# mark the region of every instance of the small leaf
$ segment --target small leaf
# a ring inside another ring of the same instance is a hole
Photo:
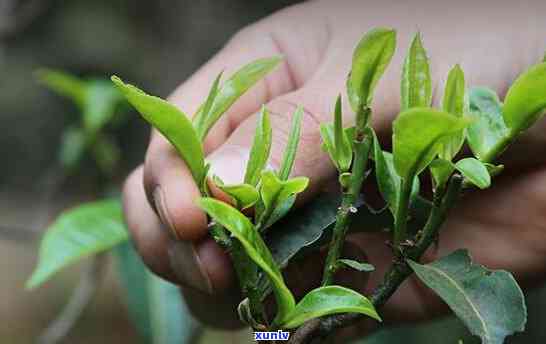
[[[270,220],[271,215],[278,207],[286,208],[285,202],[290,198],[305,190],[309,181],[307,177],[298,177],[282,181],[278,178],[276,174],[271,171],[264,171],[262,174],[260,189],[260,194],[263,205],[263,209],[257,209],[256,215],[257,215],[259,229],[263,230],[272,224]],[[293,205],[293,200],[291,202]],[[283,211],[284,214],[287,213]]]
[[[410,260],[407,261],[417,275],[424,283],[441,297],[464,323],[471,333],[481,338],[484,344],[502,344],[505,337],[515,332],[523,331],[525,326],[527,314],[523,293],[510,273],[502,270],[489,270],[472,262],[467,250],[459,250],[443,258],[430,264],[422,265]]]
[[[278,173],[280,180],[287,180],[292,170],[300,138],[301,126],[303,115],[303,107],[298,107],[293,116],[291,128],[288,138],[288,142],[285,149],[281,165]]]
[[[56,273],[66,267],[82,259],[107,250],[128,239],[128,233],[124,224],[121,203],[117,200],[106,200],[83,205],[65,212],[48,228],[40,244],[39,258],[38,265],[26,285],[26,289],[34,289],[49,279]]]
[[[494,177],[500,174],[504,169],[504,165],[495,165],[490,163],[486,163],[483,165],[485,165],[491,177]]]
[[[117,165],[121,158],[121,152],[119,147],[112,137],[104,135],[98,135],[96,140],[92,147],[92,152],[95,160],[98,166],[105,175],[110,176],[114,174]]]
[[[39,81],[55,92],[72,100],[83,110],[86,98],[87,86],[85,81],[81,79],[64,72],[50,69],[40,69],[36,71],[36,76]]]
[[[175,148],[189,168],[195,180],[199,186],[205,177],[205,165],[203,148],[190,120],[175,106],[160,98],[148,95],[136,87],[125,83],[119,78],[113,75],[112,80],[116,86],[120,89],[130,103],[135,107],[142,117],[163,134]]]
[[[458,64],[449,73],[445,88],[443,100],[443,110],[457,117],[462,117],[465,110],[465,80],[464,73]],[[439,155],[443,159],[451,161],[461,148],[464,142],[464,132],[460,132],[452,135],[448,138],[442,141],[442,148]]]
[[[484,189],[489,187],[491,183],[490,175],[487,168],[483,163],[478,160],[474,158],[466,158],[459,161],[455,164],[455,168],[468,180],[481,189]]]
[[[320,123],[320,133],[322,141],[322,147],[324,151],[328,153],[331,160],[338,170],[341,168],[338,166],[338,160],[337,152],[335,148],[334,129],[334,125],[331,123]]]
[[[83,110],[83,121],[85,129],[92,133],[96,133],[112,120],[116,112],[117,107],[124,99],[120,91],[111,83],[106,80],[99,79],[88,82],[87,90]]]
[[[439,142],[448,135],[462,131],[468,125],[470,121],[464,117],[458,118],[452,115],[429,108],[412,108],[401,113],[394,122],[393,127],[393,152],[395,169],[399,176],[403,178],[408,178],[418,175],[434,158],[438,153],[440,147]]]
[[[350,167],[352,159],[352,146],[350,141],[349,141],[345,131],[343,128],[342,118],[341,97],[342,96],[338,96],[335,107],[334,126],[334,148],[336,151],[337,162],[336,166],[338,166],[341,173],[348,171]]]
[[[79,163],[81,162],[85,155],[87,146],[87,142],[85,132],[80,128],[74,127],[70,127],[64,131],[62,136],[59,154],[59,158],[62,165],[64,169],[71,171],[78,167]]]
[[[327,315],[347,312],[364,314],[381,322],[381,319],[370,301],[364,296],[350,289],[339,286],[327,286],[315,289],[306,294],[303,298],[289,314],[283,319],[281,326],[288,329],[297,327],[311,319]]]
[[[476,87],[469,90],[470,113],[477,119],[469,125],[466,132],[468,143],[475,156],[480,159],[486,157],[493,147],[507,136],[509,131],[506,126],[502,114],[502,105],[499,100],[497,94],[492,90],[482,87]]]
[[[338,259],[339,263],[355,270],[362,272],[371,272],[375,270],[374,266],[368,263],[364,263],[349,259]]]
[[[258,184],[261,172],[264,168],[268,160],[270,152],[271,144],[272,131],[269,119],[268,110],[263,106],[262,106],[257,125],[252,147],[250,153],[249,160],[247,164],[244,179],[244,183],[255,186]]]
[[[218,74],[212,85],[208,95],[204,103],[200,106],[196,112],[193,117],[193,125],[196,129],[204,127],[205,123],[207,119],[211,109],[214,101],[218,93],[220,80],[223,74],[223,71]],[[200,137],[201,141],[205,139]]]
[[[257,201],[259,197],[259,193],[253,185],[245,184],[225,185],[218,177],[214,176],[214,182],[220,189],[231,197],[235,200],[235,204],[237,209],[246,209],[254,205]]]
[[[200,198],[199,204],[214,220],[222,225],[235,237],[240,241],[249,256],[267,275],[270,281],[273,286],[277,304],[277,314],[274,320],[277,322],[283,318],[295,308],[295,301],[292,294],[285,284],[282,275],[269,250],[258,232],[251,223],[248,218],[232,207],[227,204],[211,198]]]
[[[401,179],[396,172],[394,168],[393,155],[388,152],[382,151],[376,133],[372,130],[374,150],[375,170],[376,178],[379,189],[391,212],[394,216],[396,213],[398,204],[398,200],[401,190]],[[419,193],[420,185],[419,180],[416,176],[412,187],[411,200],[412,202]]]
[[[378,82],[391,60],[395,50],[396,42],[396,32],[389,28],[374,28],[365,34],[361,39],[354,51],[350,76],[347,81],[347,91],[351,106],[355,112],[358,112],[360,107],[364,106],[369,107],[371,104],[374,90]]]
[[[426,52],[422,44],[420,33],[417,33],[414,37],[404,62],[402,74],[401,91],[401,110],[403,111],[415,107],[430,107],[432,99],[432,91],[430,71],[428,59]]]
[[[438,159],[433,160],[429,166],[430,170],[433,180],[435,189],[439,188],[444,186],[447,181],[452,174],[455,168],[454,164],[451,161],[440,158],[436,158]]]
[[[276,57],[258,59],[246,65],[233,74],[220,88],[215,98],[210,110],[205,119],[201,119],[198,115],[194,120],[196,124],[196,130],[201,141],[204,140],[208,132],[217,121],[243,94],[277,66],[281,62],[282,58],[278,56]]]
[[[542,63],[532,67],[517,78],[508,91],[504,101],[504,105],[502,109],[504,121],[510,130],[510,134],[513,138],[523,131],[527,129],[543,116],[546,112],[546,63]]]

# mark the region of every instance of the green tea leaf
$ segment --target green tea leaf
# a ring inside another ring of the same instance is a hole
[[[86,99],[87,86],[85,81],[81,79],[64,72],[50,69],[40,69],[36,71],[36,76],[39,81],[55,92],[74,101],[79,107],[83,109]]]
[[[152,344],[152,333],[147,286],[146,281],[148,273],[147,268],[129,240],[115,247],[112,252],[115,259],[116,275],[120,284],[124,291],[121,296],[127,308],[129,317],[140,337],[143,343]]]
[[[120,103],[124,100],[123,96],[117,88],[109,82],[105,80],[98,79],[88,82],[87,90],[83,110],[83,121],[85,129],[92,133],[99,131],[101,129],[112,120],[116,112],[116,109]]]
[[[112,80],[116,86],[120,89],[130,103],[134,106],[144,119],[161,132],[175,148],[189,168],[196,182],[200,185],[205,176],[205,165],[203,148],[190,120],[175,106],[160,98],[148,95],[136,87],[131,85],[126,84],[119,78],[113,75]]]
[[[542,63],[532,67],[517,78],[508,91],[504,101],[503,112],[503,117],[506,124],[510,131],[510,135],[513,137],[527,129],[545,114],[546,106],[546,63]]]
[[[488,188],[491,184],[491,178],[489,172],[487,168],[483,163],[476,159],[472,158],[466,158],[459,161],[455,164],[455,168],[468,180],[481,189]]]
[[[147,271],[146,283],[148,295],[153,343],[154,344],[188,343],[192,341],[193,337],[196,333],[197,326],[196,321],[192,319],[191,315],[181,295],[179,286],[170,283]]]
[[[420,173],[434,158],[438,153],[441,146],[437,143],[448,135],[462,131],[468,125],[470,121],[464,117],[458,118],[447,113],[428,108],[412,108],[401,113],[394,122],[393,127],[393,145],[394,167],[399,176],[403,178],[412,178]]]
[[[402,74],[401,91],[401,111],[416,107],[430,107],[432,99],[432,87],[429,64],[427,55],[422,43],[420,33],[417,33],[414,37],[404,62]]]
[[[355,112],[359,111],[359,108],[363,106],[369,107],[371,104],[374,90],[378,82],[391,60],[395,50],[396,42],[396,33],[393,29],[387,28],[374,28],[365,34],[361,39],[354,51],[350,76],[347,82],[347,91],[351,106]]]
[[[66,267],[86,257],[108,250],[122,242],[128,240],[128,234],[124,224],[120,200],[107,200],[86,204],[62,213],[59,217],[47,230],[40,244],[39,258],[38,265],[26,285],[26,289],[34,289],[49,279],[56,273]]]
[[[502,105],[499,100],[497,94],[493,91],[487,88],[481,87],[476,87],[469,90],[470,112],[477,119],[469,125],[466,131],[467,139],[469,145],[475,156],[481,159],[487,156],[491,149],[508,136],[509,131],[504,122],[502,111]]]
[[[278,323],[282,319],[294,309],[295,305],[295,301],[292,294],[285,284],[281,273],[270,252],[259,233],[246,216],[227,204],[211,198],[200,198],[199,204],[216,222],[222,225],[235,237],[240,241],[249,256],[267,275],[270,281],[273,286],[277,304],[277,314],[274,321]]]
[[[305,190],[309,181],[307,177],[298,177],[282,181],[278,178],[276,174],[271,171],[263,171],[262,174],[260,189],[260,194],[263,205],[263,209],[257,209],[258,226],[260,230],[267,228],[266,224],[272,225],[270,219],[271,215],[278,207],[287,208],[285,202],[290,198]]]
[[[504,165],[500,164],[501,165],[495,165],[490,163],[486,163],[484,164],[488,171],[491,177],[494,177],[500,174],[504,169]]]
[[[218,93],[220,80],[223,74],[223,70],[222,72],[218,74],[212,85],[208,95],[204,103],[200,106],[196,112],[193,117],[193,124],[195,128],[202,128],[205,124],[206,119],[207,119],[214,101]],[[202,142],[205,138],[200,138]]]
[[[269,157],[271,145],[272,132],[267,109],[263,106],[260,113],[252,146],[250,153],[249,160],[247,164],[244,179],[244,183],[256,186],[259,181],[261,172],[267,163]]]
[[[351,166],[352,158],[352,146],[349,140],[343,127],[342,119],[341,96],[338,96],[335,107],[334,126],[334,148],[336,151],[337,161],[337,165],[341,173],[347,172]]]
[[[401,179],[395,171],[393,157],[391,153],[382,151],[379,141],[375,132],[372,130],[374,150],[375,170],[376,178],[379,189],[391,212],[394,216],[396,214],[398,203],[398,197],[400,197],[401,187]],[[412,188],[412,193],[411,200],[415,199],[419,192],[420,186],[419,179],[414,177],[414,182]]]
[[[433,180],[435,189],[440,188],[438,187],[443,187],[450,177],[455,169],[455,165],[451,161],[440,158],[436,158],[438,159],[433,160],[429,166],[430,170]]]
[[[281,165],[278,173],[280,180],[287,180],[291,172],[294,163],[298,145],[300,138],[301,126],[303,115],[303,108],[299,106],[293,116],[291,128],[288,138],[288,142],[285,149]]]
[[[87,145],[87,141],[85,133],[82,128],[74,127],[69,127],[64,131],[62,136],[59,154],[59,158],[62,166],[65,169],[72,171],[77,168],[80,162],[84,158],[86,151]]]
[[[213,103],[209,112],[203,120],[198,116],[193,119],[196,124],[196,130],[200,140],[204,140],[208,132],[217,121],[242,95],[276,67],[282,61],[281,57],[277,56],[275,57],[258,59],[246,65],[233,74],[220,88],[216,95]]]
[[[347,312],[364,314],[381,322],[381,319],[370,301],[364,296],[350,289],[339,286],[327,286],[315,289],[306,294],[293,310],[282,319],[281,326],[288,329],[297,327],[311,319],[327,315]]]
[[[410,266],[421,280],[441,297],[464,323],[471,333],[480,337],[484,344],[502,344],[505,337],[515,332],[523,331],[525,326],[527,314],[523,293],[510,273],[502,270],[489,270],[472,262],[467,250],[459,250],[443,258],[430,264],[424,265],[408,260]]]
[[[119,147],[112,137],[104,135],[98,135],[96,140],[92,147],[92,152],[95,160],[97,164],[103,173],[108,176],[112,176],[114,174],[116,167],[119,162],[121,158],[121,152]]]
[[[355,270],[362,272],[371,272],[375,270],[374,266],[368,263],[364,263],[349,259],[338,259],[338,263],[339,263]]]
[[[322,149],[329,154],[329,156],[333,164],[340,170],[340,168],[338,165],[338,154],[335,148],[334,127],[333,123],[320,123],[320,133],[322,141]]]
[[[249,184],[245,184],[225,185],[218,177],[214,176],[214,181],[217,186],[223,191],[227,194],[234,199],[235,203],[237,209],[245,209],[250,207],[254,205],[258,200],[259,194],[255,187]]]
[[[465,110],[465,80],[464,73],[458,64],[449,73],[445,88],[442,107],[444,111],[458,117],[462,117]],[[464,142],[464,132],[454,134],[442,141],[442,148],[439,155],[443,159],[451,161],[461,148]]]

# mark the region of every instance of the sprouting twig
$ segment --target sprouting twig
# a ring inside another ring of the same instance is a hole
[[[42,333],[38,338],[36,344],[52,344],[59,343],[69,332],[80,317],[94,296],[101,281],[103,276],[107,261],[107,255],[103,253],[94,257],[90,263],[86,265],[80,276],[78,285],[73,293],[71,298],[60,314]]]
[[[350,183],[347,189],[343,191],[342,203],[336,215],[336,223],[333,230],[333,234],[325,264],[322,285],[328,285],[332,283],[337,264],[349,225],[350,219],[363,183],[371,145],[371,137],[366,134],[366,128],[370,112],[370,108],[363,108],[357,114],[357,121],[354,142],[354,162],[351,171],[351,176]]]
[[[433,206],[427,222],[416,238],[416,245],[409,247],[403,252],[403,257],[418,261],[433,241],[445,220],[449,210],[452,208],[461,191],[463,179],[459,174],[455,174],[451,178],[444,194],[434,198]],[[316,338],[324,337],[336,329],[348,326],[363,318],[362,314],[354,313],[344,313],[346,314],[335,315],[322,318],[318,321],[316,320],[310,321],[298,329],[292,336],[290,343],[295,344],[309,343]],[[382,307],[407,278],[412,274],[412,270],[404,260],[395,259],[395,260],[385,275],[383,281],[372,293],[370,300],[376,308]]]

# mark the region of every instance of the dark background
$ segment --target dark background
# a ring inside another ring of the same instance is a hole
[[[81,76],[107,76],[117,74],[140,85],[152,93],[165,96],[211,56],[240,28],[295,1],[210,0],[192,1],[93,0],[54,1],[50,0],[0,0],[0,292],[0,343],[30,343],[60,308],[75,283],[79,267],[74,267],[36,292],[25,292],[22,288],[36,261],[38,239],[42,231],[61,209],[94,196],[97,180],[92,170],[76,178],[71,178],[60,184],[56,182],[57,151],[63,129],[77,120],[76,110],[69,102],[51,93],[36,83],[32,72],[39,67],[59,68]],[[136,339],[119,296],[119,289],[112,270],[93,303],[65,343],[133,343]],[[427,325],[380,332],[365,343],[456,343],[462,337],[466,343],[472,342],[459,322],[450,318]],[[118,137],[124,153],[123,168],[125,174],[142,160],[148,133],[147,127],[135,114]],[[546,292],[535,291],[528,297],[529,317],[528,331],[507,342],[514,343],[546,343],[546,327],[541,324],[542,309],[546,304]],[[207,330],[200,343],[241,343],[251,338],[244,331],[234,334]]]

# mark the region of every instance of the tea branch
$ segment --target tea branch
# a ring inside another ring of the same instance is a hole
[[[407,246],[402,252],[404,260],[395,258],[391,266],[385,274],[383,282],[377,286],[370,297],[370,300],[376,308],[382,307],[400,286],[413,272],[407,263],[405,259],[410,259],[418,261],[434,241],[449,211],[455,203],[461,192],[463,183],[463,178],[460,174],[455,174],[451,177],[447,188],[441,194],[435,195],[431,211],[424,227],[416,235],[414,239],[415,244],[411,246]],[[362,319],[362,315],[354,313],[343,313],[345,314],[334,315],[311,321],[299,328],[291,337],[290,343],[294,344],[309,343],[314,339],[326,336],[336,329],[348,326]]]
[[[333,282],[333,277],[338,265],[338,261],[345,238],[350,222],[351,213],[356,209],[355,204],[363,184],[372,141],[372,138],[367,129],[371,111],[368,107],[361,107],[357,114],[354,143],[354,162],[351,171],[350,183],[347,187],[342,186],[343,195],[341,204],[336,215],[336,223],[333,230],[333,234],[325,264],[322,283],[323,287]]]

